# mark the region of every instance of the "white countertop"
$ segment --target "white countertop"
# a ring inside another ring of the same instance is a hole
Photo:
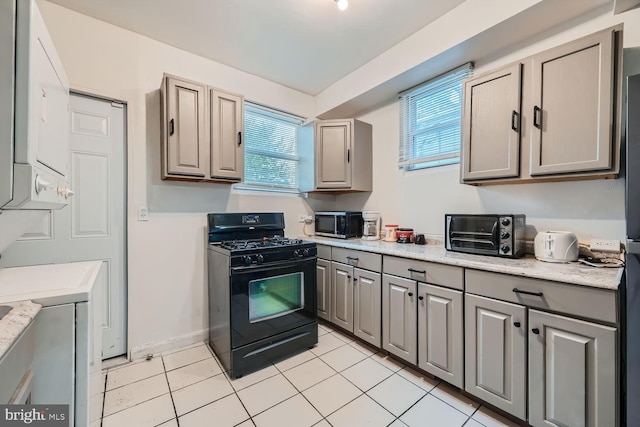
[[[99,273],[102,262],[98,261],[90,261],[64,264],[53,264],[34,266],[7,268],[0,269],[0,304],[7,302],[32,300],[45,306],[87,301],[96,277]]]
[[[1,305],[14,307],[13,309],[0,320],[0,361],[6,352],[32,321],[33,321],[40,310],[41,305],[28,301],[19,301],[21,302],[3,303]]]
[[[14,307],[0,322],[0,359],[36,316],[42,306],[48,306],[87,301],[103,262],[97,261],[64,264],[54,264],[0,269],[0,305],[8,305]]]
[[[371,241],[356,239],[336,239],[313,236],[304,236],[303,239],[312,241],[321,244],[407,258],[487,271],[586,286],[606,289],[617,290],[622,278],[623,268],[600,268],[590,267],[580,263],[559,264],[539,261],[530,255],[515,259],[478,255],[473,255],[448,251],[441,245],[427,244],[428,245],[401,244],[379,240]]]

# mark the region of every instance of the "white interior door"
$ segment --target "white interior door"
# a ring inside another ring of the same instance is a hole
[[[68,206],[60,210],[50,212],[36,229],[26,234],[1,254],[0,267],[20,266],[95,260],[101,260],[107,265],[101,270],[104,275],[103,318],[103,359],[126,354],[126,224],[125,207],[126,193],[125,170],[125,130],[124,126],[125,110],[123,105],[80,95],[72,95],[70,99],[70,187],[75,193]]]

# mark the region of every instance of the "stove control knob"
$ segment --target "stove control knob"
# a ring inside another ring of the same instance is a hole
[[[303,251],[303,255],[305,256],[309,256],[310,254],[310,253],[309,249],[304,249]]]
[[[511,236],[510,235],[508,232],[504,231],[503,230],[500,234],[500,238],[503,239],[507,239]]]
[[[252,259],[251,256],[245,255],[247,256],[243,256],[242,260],[246,265],[250,265],[252,263]]]
[[[256,258],[258,263],[262,263],[264,260],[264,256],[262,254],[258,254]]]
[[[501,248],[502,252],[506,254],[507,253],[510,251],[510,247],[506,245],[503,245]]]
[[[300,252],[301,251],[297,249],[293,251],[294,258],[295,257],[300,257],[302,256]]]
[[[500,221],[503,226],[507,226],[511,224],[511,223],[510,219],[505,217],[506,218],[502,218],[501,221]]]

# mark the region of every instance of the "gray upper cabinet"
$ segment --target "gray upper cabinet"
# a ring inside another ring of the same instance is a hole
[[[534,56],[532,61],[533,85],[533,101],[531,137],[531,175],[544,175],[595,170],[606,170],[612,168],[612,125],[614,117],[614,78],[615,74],[614,59],[614,32],[610,30],[593,35]]]
[[[315,188],[302,190],[335,192],[350,191],[372,191],[372,125],[353,119],[346,120],[332,120],[320,121],[315,124]]]
[[[244,171],[243,121],[244,117],[243,97],[221,91],[217,89],[210,89],[210,102],[211,166],[210,178],[217,179],[240,181],[243,179]]]
[[[616,329],[583,321],[541,312],[531,309],[529,313],[529,421],[532,426],[582,426],[589,427],[618,425],[617,415],[616,386]]]
[[[472,79],[465,82],[464,94],[462,168],[462,177],[463,181],[493,178],[515,177],[519,176],[520,146],[521,73],[522,64],[518,63]]]
[[[526,307],[473,295],[465,294],[465,390],[493,405],[521,419],[526,419]]]
[[[327,260],[318,258],[316,266],[317,286],[317,311],[318,317],[331,321],[331,317],[332,313],[331,308],[331,262]]]
[[[413,364],[417,364],[417,282],[413,280],[397,277],[387,274],[383,274],[382,295],[382,347],[391,353]]]
[[[161,88],[162,110],[162,179],[205,181],[239,182],[244,178],[244,153],[243,136],[244,116],[243,97],[225,92],[196,82],[165,74]]]
[[[163,128],[162,171],[162,179],[205,179],[208,172],[209,143],[206,137],[207,133],[205,117],[206,99],[206,86],[170,76],[165,76],[162,87],[161,93],[163,101]]]
[[[418,366],[428,372],[460,388],[464,387],[463,357],[464,349],[463,320],[463,292],[449,289],[418,282]]]
[[[622,34],[620,26],[604,30],[529,57],[503,68],[480,75],[465,82],[461,158],[461,183],[478,184],[501,182],[510,183],[558,180],[571,180],[616,177],[620,168],[620,149],[622,82],[621,62],[622,58]]]

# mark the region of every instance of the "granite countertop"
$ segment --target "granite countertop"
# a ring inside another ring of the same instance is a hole
[[[34,319],[41,309],[41,305],[30,301],[20,301],[18,302],[9,302],[0,304],[1,305],[14,307],[13,309],[0,320],[0,361],[6,352]]]
[[[441,243],[430,239],[427,245],[401,244],[379,240],[346,239],[346,240],[304,235],[303,239],[335,247],[339,247],[432,262],[519,276],[613,290],[617,290],[622,278],[623,268],[600,268],[590,267],[577,262],[565,264],[553,263],[539,261],[532,255],[527,255],[519,259],[515,259],[459,253],[445,250]]]

